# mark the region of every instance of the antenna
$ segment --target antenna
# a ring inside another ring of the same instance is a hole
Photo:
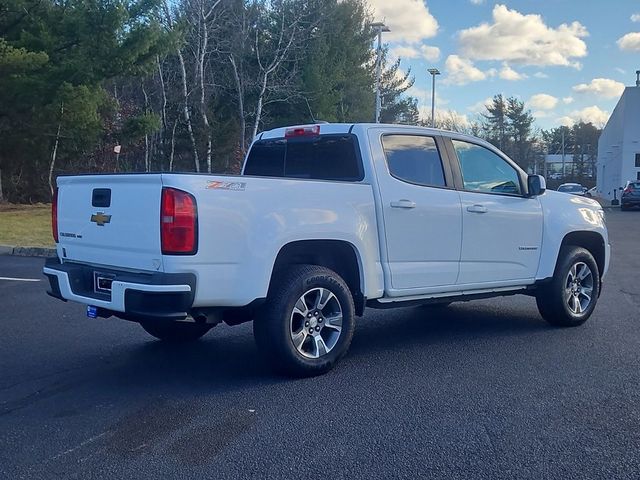
[[[640,87],[640,70],[637,70],[636,73],[637,77],[636,84],[637,87]]]

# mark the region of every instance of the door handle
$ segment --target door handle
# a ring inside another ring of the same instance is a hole
[[[477,204],[466,207],[468,212],[477,213],[487,213],[488,209],[484,206],[482,205]]]
[[[416,207],[416,203],[412,201],[404,199],[402,200],[396,201],[392,201],[389,205],[393,208],[395,208],[412,209]]]

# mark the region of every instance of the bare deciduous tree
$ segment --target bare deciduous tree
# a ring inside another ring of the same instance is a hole
[[[186,68],[184,57],[181,47],[176,48],[176,53],[179,63],[182,85],[183,111],[185,121],[191,142],[193,151],[195,171],[200,173],[200,165],[196,141],[192,124],[189,103],[189,92]],[[169,5],[167,0],[163,0],[163,4],[166,20],[170,29],[175,28],[173,19]]]
[[[231,20],[237,33],[237,42],[232,43],[228,58],[233,78],[240,129],[239,147],[242,153],[246,151],[247,139],[247,123],[251,123],[249,141],[257,135],[265,113],[265,106],[278,102],[284,102],[299,96],[295,83],[297,58],[302,49],[305,26],[303,10],[292,8],[291,2],[283,1],[274,2],[253,2],[242,9],[236,17]]]
[[[48,177],[48,181],[50,189],[52,196],[54,192],[53,181],[53,174],[57,157],[57,153],[58,149],[61,132],[62,125],[64,114],[64,103],[65,102],[61,101],[60,106],[60,115],[55,138],[54,144],[50,161]]]

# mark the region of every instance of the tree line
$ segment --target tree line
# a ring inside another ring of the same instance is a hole
[[[371,13],[363,0],[77,0],[1,0],[0,5],[0,196],[19,203],[49,199],[56,175],[64,173],[154,171],[238,172],[249,142],[258,131],[291,123],[371,121],[374,117],[376,60]],[[403,94],[414,83],[410,71],[403,73],[399,62],[387,62],[385,51],[382,78],[383,122],[418,123],[417,101]]]
[[[376,55],[373,18],[365,0],[0,0],[0,201],[24,202],[49,201],[58,174],[128,172],[179,171],[238,173],[249,144],[257,132],[282,125],[319,122],[368,122],[374,120]],[[454,113],[439,117],[438,126],[484,136],[526,167],[534,162],[542,134],[533,130],[533,117],[517,99],[497,97],[480,121],[465,126]],[[417,100],[406,94],[415,81],[410,69],[403,69],[399,60],[389,62],[386,48],[382,56],[382,123],[419,124]]]
[[[576,181],[591,185],[595,180],[595,165],[597,158],[598,139],[602,130],[591,123],[580,121],[571,126],[562,126],[546,130],[536,129],[533,115],[524,102],[516,97],[506,97],[498,93],[485,106],[484,110],[475,121],[467,122],[456,112],[446,112],[435,118],[437,127],[469,134],[483,138],[504,152],[524,169],[532,173],[545,174],[549,173],[545,164],[545,156],[564,153],[570,161],[571,168],[567,169],[566,176],[561,181]]]

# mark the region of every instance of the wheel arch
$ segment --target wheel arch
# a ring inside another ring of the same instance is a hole
[[[362,262],[357,249],[352,243],[344,240],[334,240],[324,239],[322,240],[305,240],[293,241],[284,245],[278,252],[272,271],[269,283],[269,289],[287,267],[292,265],[307,264],[321,266],[331,269],[341,276],[348,286],[353,296],[357,316],[363,316],[366,301]]]
[[[606,254],[605,239],[600,233],[592,231],[574,231],[566,234],[563,238],[560,249],[565,246],[574,246],[584,248],[590,252],[594,258],[598,267],[600,279],[601,279],[605,268]],[[558,254],[557,263],[560,259]]]

